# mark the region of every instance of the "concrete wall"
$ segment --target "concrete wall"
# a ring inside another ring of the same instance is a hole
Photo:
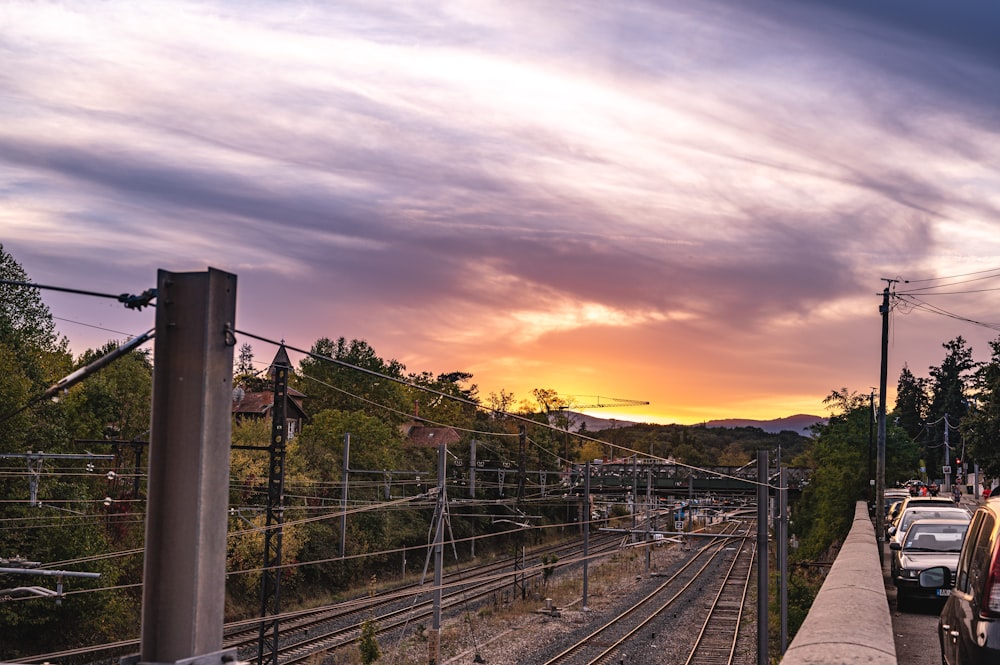
[[[866,502],[857,503],[852,527],[806,618],[781,661],[782,665],[830,665],[863,663],[897,665],[891,619],[873,523],[869,516]]]

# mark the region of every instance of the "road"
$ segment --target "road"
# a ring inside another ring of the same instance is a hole
[[[941,665],[941,653],[937,633],[937,620],[944,601],[930,600],[922,603],[914,602],[906,612],[900,612],[896,605],[896,591],[889,572],[889,548],[884,545],[883,570],[886,591],[892,618],[897,662],[909,665]],[[974,497],[963,495],[961,505],[974,513],[978,502]]]

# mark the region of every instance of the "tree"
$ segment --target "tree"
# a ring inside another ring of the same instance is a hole
[[[966,454],[978,463],[983,473],[989,477],[1000,477],[1000,448],[995,443],[1000,440],[1000,337],[990,342],[991,357],[988,362],[978,367],[972,380],[973,391],[975,396],[975,406],[967,417],[962,421],[961,430],[967,447]]]
[[[37,288],[4,284],[0,284],[0,344],[6,345],[15,352],[27,350],[40,350],[52,352],[65,351],[67,343],[57,337],[53,320],[49,311],[42,301]],[[26,273],[18,262],[4,250],[0,242],[0,279],[9,281],[30,282]]]
[[[362,662],[366,665],[370,665],[378,660],[381,655],[380,649],[377,639],[377,634],[378,628],[377,621],[373,618],[369,618],[362,621],[361,631],[358,646]]]
[[[913,439],[917,439],[923,430],[927,417],[929,406],[927,379],[915,377],[905,364],[897,383],[897,395],[893,414],[897,419],[896,424],[900,427]]]
[[[413,406],[405,404],[405,396],[400,383],[403,379],[404,365],[395,360],[386,361],[379,357],[367,342],[356,339],[348,342],[343,336],[334,341],[327,338],[318,339],[310,351],[313,355],[303,359],[299,366],[299,376],[295,378],[296,386],[311,397],[304,405],[309,415],[328,409],[363,412],[373,416],[385,417],[387,409],[402,413],[408,412]]]
[[[61,416],[51,403],[36,403],[31,410],[24,409],[50,385],[69,372],[71,361],[67,340],[57,337],[51,314],[42,301],[37,288],[0,283],[0,375],[4,376],[0,384],[0,424],[0,452],[16,452],[37,446],[51,451],[50,441],[66,439],[61,429]],[[0,281],[29,282],[29,278],[18,262],[0,246]]]
[[[972,358],[972,352],[963,337],[959,336],[943,345],[947,353],[940,366],[930,368],[932,396],[928,414],[930,437],[925,441],[924,457],[929,472],[932,478],[940,471],[944,460],[944,444],[946,440],[946,428],[951,428],[947,435],[950,447],[954,449],[961,446],[960,431],[953,431],[960,425],[968,410],[968,403],[966,395],[966,384],[971,373],[979,366]]]
[[[425,372],[418,374],[410,373],[406,380],[415,387],[401,386],[401,391],[408,403],[413,405],[413,415],[432,423],[444,423],[458,427],[470,428],[476,417],[478,398],[475,383],[463,388],[463,384],[471,380],[472,374],[465,372],[453,372],[435,375],[430,372]]]
[[[794,531],[800,535],[801,545],[796,556],[810,558],[822,555],[832,543],[845,537],[851,525],[856,501],[866,499],[868,492],[867,455],[871,414],[869,397],[843,388],[831,393],[824,401],[832,413],[827,423],[815,426],[816,437],[812,457],[816,467],[797,507]],[[886,481],[911,471],[916,461],[916,449],[903,430],[893,425],[886,431]]]
[[[249,343],[245,343],[240,346],[237,362],[234,368],[234,376],[233,385],[248,392],[260,392],[268,390],[271,386],[265,371],[255,369],[253,362],[254,355],[252,347]]]
[[[144,438],[149,429],[151,416],[152,370],[151,353],[149,349],[136,349],[114,361],[73,388],[63,402],[67,413],[67,426],[73,438],[86,439],[132,440]],[[76,363],[76,367],[83,367],[104,356],[115,351],[120,345],[116,342],[109,342],[100,348],[83,352]]]

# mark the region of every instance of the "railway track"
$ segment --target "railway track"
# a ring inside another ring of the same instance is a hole
[[[288,614],[281,618],[278,662],[282,665],[302,662],[317,652],[349,644],[358,638],[362,621],[373,617],[378,622],[380,635],[405,627],[407,622],[420,622],[432,614],[431,601],[419,602],[419,596],[432,593],[428,586],[414,583],[389,589],[372,598],[362,597],[329,606]],[[514,575],[519,574],[522,585],[540,575],[542,556],[553,555],[559,557],[559,567],[568,568],[578,564],[572,558],[580,554],[580,541],[571,541],[533,549],[525,553],[522,570],[516,571],[513,557],[460,570],[447,572],[443,577],[443,611],[461,605],[478,602],[512,586]],[[118,642],[38,655],[22,659],[26,663],[52,662],[73,658],[77,660],[91,658],[94,663],[114,663],[120,656],[138,652],[139,640],[127,640]],[[255,660],[258,648],[260,618],[255,618],[226,624],[223,645],[226,649],[236,648],[243,660]],[[591,537],[591,556],[597,556],[620,548],[621,535],[598,534]]]
[[[756,542],[749,539],[742,541],[707,615],[691,652],[685,665],[732,665],[737,643],[744,605],[756,554]]]
[[[408,626],[426,622],[433,614],[433,602],[429,599],[421,600],[420,596],[429,596],[432,591],[425,586],[413,585],[407,589],[395,592],[392,598],[380,599],[347,611],[309,616],[295,625],[282,623],[281,640],[278,659],[279,665],[293,665],[304,662],[317,653],[345,646],[357,640],[364,620],[372,618],[376,621],[379,636],[401,636]],[[512,587],[512,577],[516,572],[510,559],[501,562],[489,564],[450,574],[443,579],[442,614],[458,611],[492,599],[496,593]],[[568,555],[579,554],[580,544],[576,542],[541,548],[532,552],[530,558],[526,557],[521,583],[541,575],[541,559],[544,554]],[[606,535],[598,538],[591,550],[592,557],[620,549],[621,536]],[[241,648],[256,656],[257,634],[255,630],[252,640]]]
[[[670,577],[637,603],[590,633],[568,648],[545,661],[545,665],[578,665],[584,663],[592,665],[630,660],[621,656],[637,640],[642,632],[648,634],[667,612],[672,612],[686,598],[689,602],[693,595],[704,595],[706,586],[717,583],[719,569],[724,571],[721,588],[726,589],[726,581],[732,577],[735,563],[740,560],[738,554],[746,548],[747,537],[751,532],[747,524],[726,524],[720,535],[739,536],[737,548],[732,546],[733,540],[728,538],[701,547]],[[709,636],[715,634],[715,628],[705,628],[702,632]],[[706,625],[714,625],[707,619]],[[742,562],[737,570],[742,571]],[[721,620],[723,614],[716,616]]]

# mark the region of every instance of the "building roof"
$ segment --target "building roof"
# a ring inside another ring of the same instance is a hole
[[[417,422],[410,422],[400,426],[407,444],[425,447],[436,447],[441,444],[450,445],[460,442],[461,436],[453,427],[429,427]]]
[[[273,406],[273,391],[245,392],[236,389],[233,394],[232,409],[233,414],[266,416]],[[305,418],[305,414],[300,402],[306,395],[289,387],[287,403],[290,417]]]

